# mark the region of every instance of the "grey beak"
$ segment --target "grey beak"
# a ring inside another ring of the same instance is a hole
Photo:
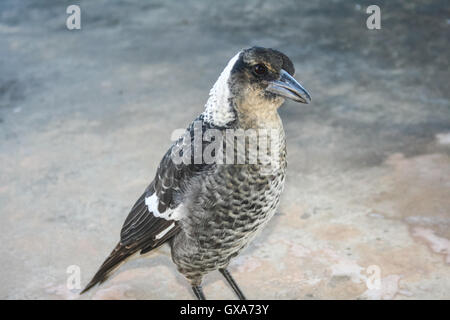
[[[271,81],[266,89],[266,91],[273,93],[286,98],[291,99],[297,102],[304,103],[308,104],[311,100],[311,96],[289,73],[282,69],[280,73],[280,78],[277,80]]]

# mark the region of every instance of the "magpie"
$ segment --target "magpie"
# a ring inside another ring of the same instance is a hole
[[[204,111],[188,127],[185,132],[169,149],[160,162],[154,179],[133,206],[122,227],[119,242],[81,293],[104,281],[124,262],[135,253],[144,254],[166,243],[170,245],[172,259],[178,270],[188,280],[197,299],[205,299],[201,284],[204,276],[213,270],[219,270],[240,300],[246,298],[227,269],[231,259],[240,253],[276,212],[285,181],[286,161],[286,150],[284,129],[277,110],[287,98],[300,103],[310,103],[310,94],[293,78],[295,70],[292,62],[285,54],[270,48],[252,47],[240,51],[230,60],[211,89]],[[237,131],[244,133],[244,142],[239,144]],[[204,156],[209,146],[214,161]],[[252,135],[247,136],[247,132],[255,132],[260,135],[252,140]],[[265,141],[266,149],[261,146],[260,141]],[[257,145],[252,149],[252,143]],[[218,148],[211,148],[212,144]]]

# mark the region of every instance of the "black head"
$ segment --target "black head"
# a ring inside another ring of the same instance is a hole
[[[263,99],[280,105],[285,97],[301,103],[308,103],[311,99],[309,93],[293,78],[295,71],[292,61],[284,54],[274,49],[258,47],[253,47],[248,49],[242,50],[231,71],[229,84],[231,93],[236,97],[245,100]]]
[[[205,106],[205,120],[219,126],[224,126],[236,120],[236,115],[240,118],[264,119],[268,117],[273,117],[278,107],[283,103],[286,98],[302,103],[308,103],[311,99],[309,94],[293,77],[295,71],[292,61],[283,53],[269,48],[253,47],[241,51],[232,58],[220,75],[210,92],[210,96]]]

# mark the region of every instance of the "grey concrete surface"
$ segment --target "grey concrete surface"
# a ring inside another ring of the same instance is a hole
[[[79,265],[84,286],[118,240],[120,228],[132,204],[150,181],[175,129],[185,127],[203,108],[209,90],[228,60],[241,48],[258,45],[276,48],[290,55],[297,68],[296,76],[313,95],[312,105],[298,105],[287,101],[280,111],[287,134],[289,168],[287,182],[279,213],[246,251],[232,263],[231,270],[249,299],[450,299],[450,128],[449,57],[450,13],[447,1],[291,1],[120,1],[1,1],[0,5],[0,282],[0,299],[193,299],[186,282],[171,263],[168,247],[125,265],[106,283],[81,297],[66,286],[68,265]],[[235,298],[218,273],[211,273],[204,282],[205,295],[213,299]],[[82,30],[69,31],[65,28],[66,7],[70,4],[81,4]],[[370,3],[381,6],[382,30],[367,30],[365,9]],[[381,289],[367,288],[371,265],[380,270]]]

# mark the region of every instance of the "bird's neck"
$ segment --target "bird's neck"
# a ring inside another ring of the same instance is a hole
[[[232,105],[231,99],[232,97],[229,86],[230,73],[241,52],[239,52],[230,60],[210,91],[210,95],[205,106],[204,117],[206,121],[220,127],[225,127],[236,119],[236,115]]]
[[[282,122],[277,111],[277,109],[272,106],[264,106],[258,105],[256,106],[252,105],[247,104],[243,105],[236,105],[235,110],[236,108],[237,127],[245,129],[277,129],[282,128]]]
[[[249,103],[241,103],[233,101],[228,101],[218,108],[216,103],[214,108],[208,108],[209,104],[207,103],[206,109],[203,113],[204,119],[208,122],[218,127],[235,127],[245,129],[275,129],[282,128],[282,121],[277,111],[277,107],[271,104],[264,105],[264,103],[259,103],[255,104]]]
[[[236,120],[236,113],[229,102],[225,99],[220,105],[220,108],[218,102],[215,98],[215,96],[210,96],[204,110],[203,115],[205,121],[214,125],[218,127],[226,127],[232,123]]]

